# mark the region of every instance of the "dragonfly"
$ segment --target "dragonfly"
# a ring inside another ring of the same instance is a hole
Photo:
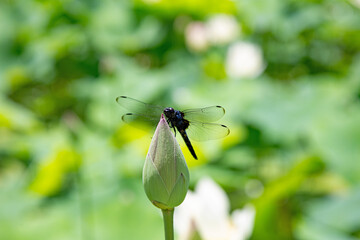
[[[225,109],[221,106],[212,106],[201,108],[188,109],[180,111],[170,107],[163,107],[161,106],[148,104],[127,96],[120,96],[115,99],[117,103],[124,108],[130,111],[122,116],[122,120],[126,123],[133,125],[137,123],[144,123],[147,125],[156,126],[162,113],[165,117],[169,125],[174,131],[176,137],[176,131],[179,132],[194,159],[198,159],[190,140],[199,141],[213,140],[222,138],[228,135],[230,131],[228,127],[222,124],[212,123],[223,117],[225,113]]]

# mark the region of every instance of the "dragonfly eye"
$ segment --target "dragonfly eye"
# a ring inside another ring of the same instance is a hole
[[[164,115],[168,118],[172,118],[174,114],[174,109],[170,107],[166,108],[165,108],[163,112],[164,112]]]
[[[174,109],[170,107],[164,109],[164,113],[170,113],[174,112]]]

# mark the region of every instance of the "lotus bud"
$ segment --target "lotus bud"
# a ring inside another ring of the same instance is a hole
[[[157,207],[163,209],[161,210],[172,209],[181,204],[185,198],[189,185],[189,173],[185,159],[179,145],[163,115],[162,115],[151,142],[143,170],[143,182],[146,194],[150,201]]]

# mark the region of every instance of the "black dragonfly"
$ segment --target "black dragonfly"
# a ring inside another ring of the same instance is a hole
[[[125,96],[120,96],[116,98],[117,103],[131,112],[132,113],[127,113],[122,116],[123,121],[130,124],[135,123],[144,123],[148,125],[156,126],[162,113],[164,114],[170,127],[173,128],[176,136],[176,130],[180,133],[189,150],[194,158],[197,159],[197,156],[189,139],[189,138],[196,141],[203,141],[217,139],[227,136],[230,132],[229,128],[221,124],[211,123],[220,119],[225,113],[225,109],[220,106],[213,106],[202,108],[189,109],[181,111],[176,110],[171,107],[163,107],[144,103],[138,100]]]

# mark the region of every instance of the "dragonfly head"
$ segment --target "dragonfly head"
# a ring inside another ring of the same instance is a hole
[[[175,113],[175,110],[173,108],[169,107],[168,107],[164,109],[164,113],[167,118],[173,118]]]

